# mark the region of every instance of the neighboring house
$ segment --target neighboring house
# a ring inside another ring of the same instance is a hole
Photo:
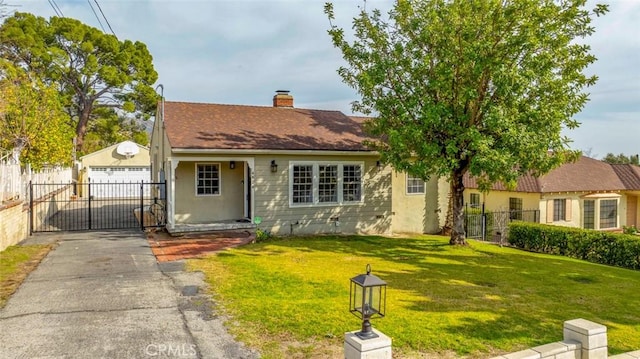
[[[78,179],[78,183],[131,183],[150,182],[150,157],[148,148],[130,141],[125,141],[86,155],[80,158],[79,164]],[[92,187],[92,196],[97,198],[132,197],[139,196],[139,186],[117,186],[101,185]],[[82,197],[87,194],[79,193]]]
[[[464,191],[465,203],[472,207],[478,207],[484,203],[486,211],[496,211],[503,210],[518,211],[532,209],[539,210],[541,223],[600,230],[620,230],[624,226],[637,226],[640,222],[638,210],[640,194],[640,167],[633,165],[612,165],[598,160],[583,156],[574,163],[567,163],[538,178],[528,175],[520,177],[515,189],[511,191],[501,184],[496,184],[486,195],[480,192],[474,179],[468,175],[464,177],[465,193]]]
[[[279,91],[273,98],[273,107],[175,102],[160,102],[152,134],[151,157],[153,181],[167,181],[166,206],[168,231],[172,233],[199,230],[259,227],[278,235],[328,233],[370,233],[389,234],[397,227],[392,224],[398,214],[391,194],[392,182],[398,180],[388,167],[380,165],[378,153],[367,148],[363,143],[367,138],[362,128],[365,118],[347,116],[338,111],[299,109],[293,107],[293,97],[286,91]],[[404,216],[415,217],[417,231],[437,226],[415,212]],[[423,188],[422,201],[430,189]],[[428,208],[433,214],[438,208]]]

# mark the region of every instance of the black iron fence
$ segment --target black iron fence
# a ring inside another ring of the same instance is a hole
[[[30,233],[38,232],[96,230],[138,228],[142,230],[151,227],[164,227],[166,223],[166,218],[164,210],[166,202],[160,195],[166,193],[166,183],[138,182],[119,183],[100,182],[96,183],[30,183]]]
[[[505,239],[508,232],[508,224],[513,221],[520,221],[540,223],[540,211],[536,209],[530,210],[485,211],[483,204],[481,208],[465,208],[464,219],[465,230],[467,238],[479,239],[485,241],[491,241],[500,242]]]

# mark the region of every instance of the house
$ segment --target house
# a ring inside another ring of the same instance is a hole
[[[491,190],[484,194],[479,191],[475,179],[468,175],[464,179],[464,200],[470,207],[476,207],[483,203],[487,211],[507,210],[515,212],[530,209],[539,210],[540,223],[599,230],[620,230],[625,226],[637,226],[640,222],[640,217],[638,212],[640,191],[640,167],[633,165],[614,165],[583,156],[573,163],[567,163],[538,178],[528,175],[520,176],[515,190],[510,190],[500,183],[494,184]]]
[[[150,163],[149,148],[130,141],[125,141],[81,157],[79,161],[78,175],[77,179],[79,183],[106,183],[115,184],[112,186],[106,184],[104,185],[96,186],[91,195],[96,198],[115,197],[135,197],[139,196],[139,186],[129,186],[115,185],[122,183],[137,183],[150,181]],[[81,196],[85,194],[79,193]]]
[[[338,111],[299,109],[294,107],[293,98],[288,91],[278,91],[273,98],[273,106],[257,106],[176,102],[164,101],[159,104],[151,140],[152,181],[167,183],[166,193],[160,193],[161,198],[166,198],[167,230],[173,234],[188,231],[258,227],[278,235],[329,233],[369,233],[388,234],[397,228],[392,221],[414,222],[419,231],[438,225],[431,219],[425,220],[421,214],[394,215],[395,207],[403,205],[403,200],[392,201],[392,183],[406,179],[380,164],[378,153],[366,147],[367,137],[363,131],[364,118],[347,116]],[[437,197],[431,193],[436,186],[423,184],[409,199],[419,202]],[[429,207],[434,213],[438,209]]]

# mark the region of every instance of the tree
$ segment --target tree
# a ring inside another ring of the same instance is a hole
[[[344,30],[332,24],[335,19],[332,3],[324,6],[331,25],[329,32],[334,45],[341,51],[347,65],[337,70],[344,82],[356,90],[361,98],[352,105],[353,110],[371,116],[365,127],[374,139],[369,145],[380,152],[382,160],[395,168],[426,180],[433,176],[445,176],[449,179],[453,222],[450,244],[465,244],[463,216],[463,176],[468,172],[478,179],[481,189],[487,191],[492,183],[499,182],[514,186],[518,176],[527,173],[540,175],[569,160],[577,158],[579,152],[569,149],[570,140],[561,135],[561,128],[576,128],[579,124],[572,117],[583,108],[588,98],[582,89],[595,83],[597,77],[584,75],[583,70],[596,59],[589,52],[590,48],[577,40],[594,33],[590,23],[593,14],[600,15],[607,11],[606,6],[598,5],[593,13],[583,10],[585,0],[503,0],[398,0],[385,20],[379,10],[367,11],[363,9],[353,21],[354,41],[348,42]]]
[[[152,58],[143,42],[120,41],[113,35],[106,34],[77,20],[63,17],[53,17],[49,20],[26,13],[18,13],[6,19],[0,30],[0,55],[17,65],[36,75],[46,83],[56,85],[61,93],[66,111],[75,126],[77,149],[82,150],[85,135],[91,121],[96,118],[95,111],[101,108],[111,109],[146,119],[153,114],[158,96],[151,85],[158,79],[152,63]]]
[[[613,153],[607,153],[607,155],[601,160],[603,161],[612,164],[629,164],[640,165],[639,160],[639,156],[638,154],[634,155],[631,155],[627,156],[622,153],[618,155],[614,155]]]
[[[84,151],[90,153],[123,141],[128,140],[144,145],[147,145],[149,141],[146,129],[140,124],[133,119],[120,116],[114,111],[110,109],[99,109],[97,115],[100,117],[96,119],[90,124],[89,130],[85,138]]]
[[[30,78],[22,69],[14,67],[2,61],[0,84],[0,148],[14,152],[21,162],[30,164],[33,168],[37,169],[47,165],[67,165],[71,163],[73,146],[72,147],[73,129],[68,125],[67,117],[62,108],[57,90],[51,86]]]

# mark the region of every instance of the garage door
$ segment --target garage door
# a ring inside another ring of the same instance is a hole
[[[97,198],[117,198],[136,197],[140,195],[140,182],[150,182],[150,167],[90,167],[89,172],[90,183],[98,185],[93,186],[91,195]],[[145,185],[145,192],[149,192],[149,187]],[[144,193],[146,197],[150,193]]]

